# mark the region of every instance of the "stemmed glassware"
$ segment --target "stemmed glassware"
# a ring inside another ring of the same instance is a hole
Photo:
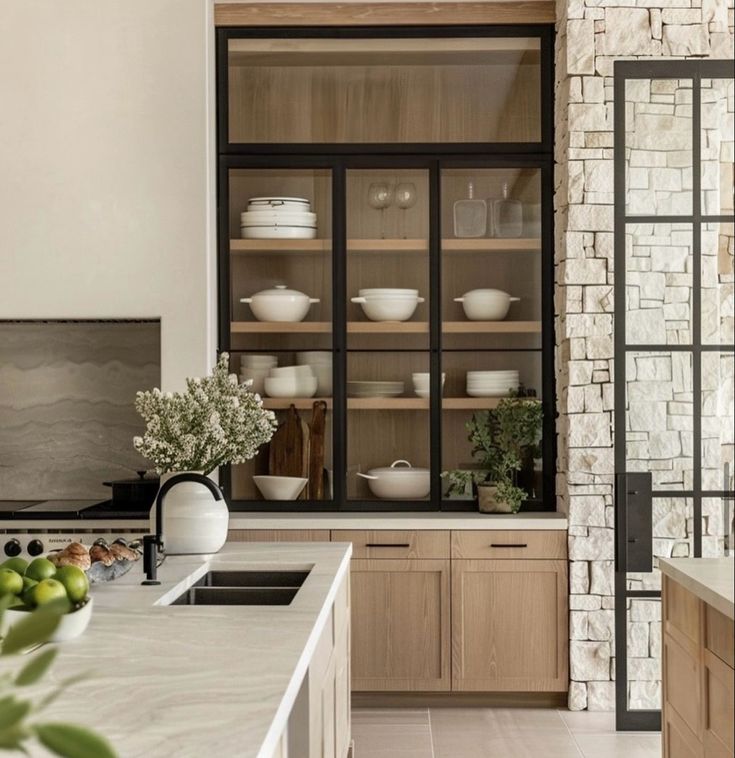
[[[383,240],[385,237],[385,221],[384,217],[385,209],[389,207],[393,200],[393,187],[386,182],[376,182],[370,184],[368,192],[368,202],[371,207],[380,211],[381,215],[380,220],[380,235]]]
[[[406,210],[414,206],[417,199],[417,193],[415,184],[411,182],[401,182],[396,185],[395,192],[396,206],[401,209],[401,235],[403,239],[407,239],[406,224]]]

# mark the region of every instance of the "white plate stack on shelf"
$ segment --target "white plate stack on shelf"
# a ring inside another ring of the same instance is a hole
[[[310,367],[313,374],[316,378],[317,382],[317,389],[316,394],[320,397],[331,397],[333,390],[333,379],[332,356],[331,351],[301,351],[296,353],[296,361],[298,365]]]
[[[311,203],[307,198],[284,197],[257,197],[249,199],[247,209],[240,214],[241,222],[241,235],[243,239],[314,239],[317,235],[317,215],[311,211]]]
[[[518,390],[519,386],[519,370],[498,370],[494,371],[467,371],[467,395],[471,397],[505,397]]]
[[[278,363],[277,357],[273,355],[242,355],[240,358],[240,382],[252,381],[250,388],[251,391],[262,396],[265,390],[265,380],[269,375],[271,369],[276,367]]]

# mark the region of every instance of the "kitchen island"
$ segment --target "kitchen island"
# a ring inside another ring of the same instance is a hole
[[[89,670],[91,675],[54,704],[47,715],[55,721],[71,721],[91,726],[107,736],[123,758],[201,758],[205,756],[345,758],[349,742],[349,567],[351,548],[349,544],[228,544],[215,556],[169,556],[159,568],[159,586],[142,586],[142,561],[127,575],[107,585],[93,585],[94,611],[89,628],[81,638],[64,643],[49,680],[58,680]],[[211,570],[309,570],[309,574],[289,606],[168,605]]]
[[[735,710],[734,565],[732,558],[683,558],[679,559],[660,559],[660,567],[663,574],[663,727],[664,758],[683,758],[690,756],[725,758],[734,754],[733,715]]]

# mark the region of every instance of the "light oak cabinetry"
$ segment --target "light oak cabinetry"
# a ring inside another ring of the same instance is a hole
[[[735,710],[735,674],[733,656],[734,622],[706,603],[668,576],[663,577],[663,734],[665,758],[731,758],[735,753],[733,730],[733,714]]]

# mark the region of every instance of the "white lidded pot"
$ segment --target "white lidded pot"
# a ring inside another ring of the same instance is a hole
[[[419,499],[428,496],[430,489],[430,469],[414,467],[407,461],[402,459],[393,462],[390,466],[371,469],[365,474],[358,472],[357,475],[368,480],[368,485],[372,493],[381,499]]]
[[[240,302],[249,304],[256,319],[260,321],[285,322],[301,322],[307,314],[311,305],[321,301],[317,298],[311,298],[307,295],[299,291],[287,288],[286,285],[277,285],[273,288],[260,291],[248,298],[241,298]]]
[[[150,515],[152,533],[156,533],[156,505],[161,498],[163,550],[167,555],[206,554],[218,552],[226,542],[229,528],[229,510],[219,487],[210,479],[199,472],[177,472],[162,475],[160,489]]]
[[[489,289],[477,289],[466,292],[462,297],[454,298],[454,302],[462,303],[466,317],[470,320],[483,320],[492,321],[503,320],[507,316],[511,303],[520,301],[520,298],[512,297],[503,290]]]

